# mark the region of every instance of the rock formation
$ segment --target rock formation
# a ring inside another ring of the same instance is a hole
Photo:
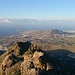
[[[0,75],[73,75],[67,70],[69,69],[64,68],[62,65],[57,62],[45,52],[39,48],[38,49],[37,45],[33,45],[32,43],[28,42],[16,42],[18,43],[14,43],[11,47],[8,48],[7,52],[6,52],[2,55],[0,57],[0,61],[1,59],[0,64]]]

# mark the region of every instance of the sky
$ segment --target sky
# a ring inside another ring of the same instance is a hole
[[[17,18],[21,19],[19,18],[23,19],[21,18],[30,19],[36,19],[51,20],[75,20],[75,0],[0,0],[0,18]]]

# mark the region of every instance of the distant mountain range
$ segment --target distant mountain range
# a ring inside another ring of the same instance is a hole
[[[75,21],[63,20],[42,20],[28,19],[0,19],[0,35],[9,35],[18,33],[18,31],[29,30],[49,30],[53,29],[64,30],[75,30]]]

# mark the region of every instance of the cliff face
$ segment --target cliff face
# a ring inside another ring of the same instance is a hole
[[[1,59],[0,64],[0,75],[57,75],[55,74],[60,75],[73,75],[69,73],[67,69],[63,69],[65,68],[63,67],[59,64],[52,58],[46,53],[39,48],[38,49],[37,45],[34,45],[29,42],[17,42],[19,43],[15,43],[10,47],[9,47],[7,52],[6,52],[1,56],[0,57],[0,61]]]
[[[29,54],[30,55],[25,55],[24,58],[24,60],[21,64],[21,71],[22,75],[36,75],[39,74],[37,75],[46,74],[46,71],[48,71],[52,69],[52,66],[48,63],[50,62],[44,61],[47,59],[44,57],[44,53],[42,52],[35,51],[33,55],[33,56]]]

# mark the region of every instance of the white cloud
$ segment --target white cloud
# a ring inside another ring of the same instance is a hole
[[[13,22],[7,19],[0,19],[0,23],[13,23]]]

